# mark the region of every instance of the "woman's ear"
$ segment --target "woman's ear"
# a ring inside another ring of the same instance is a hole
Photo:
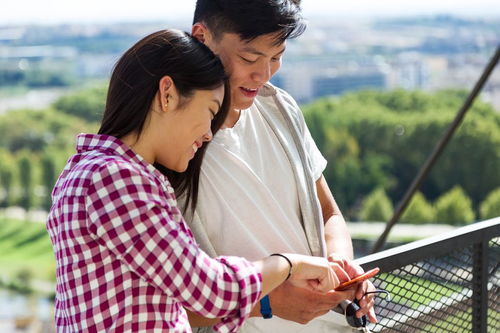
[[[167,112],[168,110],[172,110],[176,108],[179,101],[179,97],[174,83],[170,76],[165,76],[160,79],[159,84],[158,96],[159,98],[159,104],[162,111]]]

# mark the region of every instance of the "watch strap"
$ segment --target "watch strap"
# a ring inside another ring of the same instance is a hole
[[[260,300],[260,304],[261,306],[260,311],[264,319],[268,319],[272,318],[272,310],[270,305],[270,301],[268,295],[266,295]]]

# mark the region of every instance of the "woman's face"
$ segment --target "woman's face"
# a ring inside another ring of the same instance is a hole
[[[162,129],[160,135],[156,157],[157,162],[174,171],[181,172],[186,170],[189,162],[203,143],[212,139],[211,126],[211,122],[222,104],[224,96],[224,87],[221,86],[213,90],[196,90],[193,96],[188,100],[178,107],[168,111],[168,117],[164,117]]]

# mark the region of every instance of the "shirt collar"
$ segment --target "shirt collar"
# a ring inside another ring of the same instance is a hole
[[[77,140],[76,149],[78,153],[82,153],[94,151],[101,151],[113,154],[113,155],[122,156],[140,165],[159,178],[163,183],[166,179],[165,176],[151,164],[146,161],[143,157],[135,153],[130,147],[114,136],[99,134],[88,134],[82,133],[77,136]]]

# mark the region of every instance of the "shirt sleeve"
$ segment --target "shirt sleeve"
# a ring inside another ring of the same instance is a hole
[[[86,202],[88,218],[88,227],[95,240],[110,251],[133,272],[146,282],[158,288],[190,310],[207,317],[220,317],[225,318],[214,328],[220,332],[234,332],[241,326],[260,297],[262,276],[256,270],[253,264],[243,258],[233,257],[220,257],[213,259],[200,250],[177,208],[174,196],[165,192],[147,175],[133,168],[114,163],[101,166],[93,175],[91,183],[88,189]]]
[[[308,128],[301,110],[299,106],[293,98],[286,92],[284,90],[278,89],[279,92],[283,100],[288,106],[288,110],[293,113],[297,120],[301,131],[304,148],[306,154],[308,158],[311,171],[315,181],[319,179],[324,171],[327,165],[327,160],[323,156],[312,137]]]
[[[304,121],[304,133],[303,140],[306,153],[308,156],[312,169],[312,174],[316,182],[319,179],[326,168],[327,164],[327,160],[323,156],[313,139],[307,126]]]

